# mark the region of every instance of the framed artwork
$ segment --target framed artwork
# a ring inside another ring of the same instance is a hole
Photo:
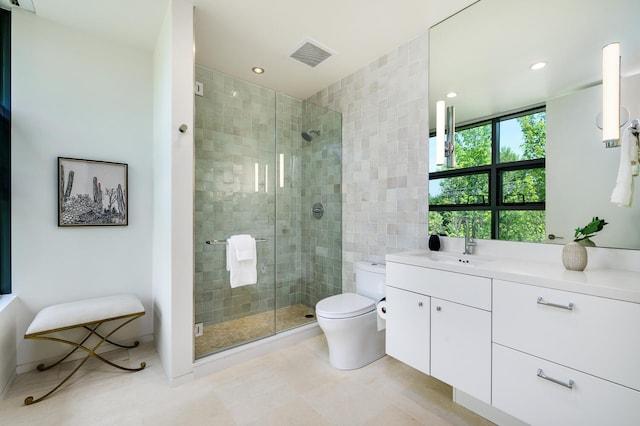
[[[58,180],[59,184],[58,193],[58,227],[75,226],[128,226],[128,164],[58,157]]]

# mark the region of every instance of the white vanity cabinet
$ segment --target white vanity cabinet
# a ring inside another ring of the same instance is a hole
[[[545,262],[519,258],[464,258],[451,253],[436,253],[417,250],[395,255],[387,255],[387,353],[453,386],[455,401],[498,424],[561,425],[640,425],[640,276],[638,271],[598,268],[579,272],[566,270],[556,262]],[[428,315],[414,307],[419,302],[428,307]]]
[[[565,425],[640,424],[640,333],[636,328],[640,323],[640,304],[495,279],[493,283],[493,405],[533,425],[561,424]]]
[[[387,262],[387,293],[386,350],[389,355],[441,380],[487,403],[491,403],[491,280],[487,278],[391,262]]]
[[[487,403],[491,403],[491,312],[440,299],[431,298],[431,375]]]
[[[386,299],[387,305],[386,338],[386,353],[399,360],[426,374],[430,374],[430,297],[392,287],[387,287]]]

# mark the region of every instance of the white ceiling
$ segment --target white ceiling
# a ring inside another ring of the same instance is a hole
[[[640,27],[637,20],[640,15],[640,0],[540,0],[527,4],[511,0],[487,0],[476,3],[432,30],[430,34],[430,105],[435,105],[437,100],[446,100],[447,105],[456,106],[456,120],[459,124],[543,103],[547,100],[600,83],[602,76],[602,47],[612,42],[621,42],[621,74],[625,77],[640,73]],[[549,63],[543,70],[531,71],[528,67],[539,60]],[[445,94],[455,90],[459,95],[453,99],[446,99]],[[429,122],[435,124],[435,108],[432,108]]]
[[[470,0],[199,0],[191,0],[195,7],[196,26],[196,63],[298,98],[303,99],[336,82],[410,40],[426,32],[431,26],[475,1]],[[38,16],[89,33],[149,50],[153,48],[169,0],[120,0],[98,1],[76,0],[32,0]],[[335,55],[313,68],[288,58],[308,38],[333,51]],[[259,77],[250,71],[253,66],[261,66],[267,71]]]

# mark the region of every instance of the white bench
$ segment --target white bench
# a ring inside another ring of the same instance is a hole
[[[54,392],[68,380],[90,357],[94,357],[108,364],[120,369],[130,371],[140,371],[146,367],[146,363],[142,362],[139,368],[127,368],[114,363],[94,352],[105,342],[124,348],[133,348],[138,346],[138,341],[129,346],[119,344],[109,340],[110,336],[128,323],[145,314],[145,310],[139,299],[134,295],[129,294],[95,298],[53,305],[42,309],[32,321],[25,334],[25,339],[33,339],[54,341],[70,345],[74,348],[58,361],[48,366],[41,364],[36,368],[40,371],[44,371],[62,362],[78,349],[86,351],[87,355],[71,373],[64,378],[61,382],[45,395],[35,400],[31,395],[25,399],[25,404],[30,405],[42,400]],[[86,329],[88,333],[80,342],[76,342],[53,336],[52,334],[80,328]],[[98,332],[100,325],[117,320],[119,324],[114,329],[103,335]],[[84,345],[91,336],[96,336],[99,341],[90,347]]]

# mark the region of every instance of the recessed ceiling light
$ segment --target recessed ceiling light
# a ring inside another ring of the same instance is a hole
[[[539,62],[532,64],[530,67],[531,70],[539,70],[543,68],[547,65],[547,62]]]
[[[262,74],[266,71],[262,68],[260,67],[255,66],[257,67],[253,67],[252,70],[255,74]]]
[[[458,96],[457,92],[450,92],[446,94],[446,97],[449,98],[454,98]]]

